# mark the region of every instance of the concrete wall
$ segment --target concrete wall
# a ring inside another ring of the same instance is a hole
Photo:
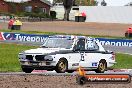
[[[114,7],[110,6],[105,6],[107,7],[101,6],[80,6],[79,9],[80,13],[81,12],[85,11],[87,15],[86,23],[87,22],[95,22],[110,23],[130,23],[131,25],[132,21],[132,7],[128,6],[112,6]]]
[[[102,6],[79,6],[79,11],[81,12],[85,11],[87,15],[86,23],[87,22],[94,22],[109,23],[124,23],[128,24],[126,23],[132,24],[132,7],[130,6],[104,6],[106,7]],[[64,15],[64,10],[63,6],[58,6],[51,8],[57,12],[57,18],[59,19],[63,19]],[[70,20],[75,20],[75,16],[74,18],[76,12],[75,10],[71,10],[70,15]]]

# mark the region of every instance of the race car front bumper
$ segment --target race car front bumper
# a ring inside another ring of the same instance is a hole
[[[37,70],[54,70],[55,68],[55,66],[31,66],[23,65],[20,67],[25,68],[29,68]]]
[[[55,67],[56,66],[56,62],[54,61],[32,61],[24,60],[20,60],[20,63],[22,67],[27,68],[40,69],[46,70],[51,68],[51,69]]]
[[[117,63],[118,62],[109,62],[109,63],[108,65],[107,63],[108,67],[110,67]]]

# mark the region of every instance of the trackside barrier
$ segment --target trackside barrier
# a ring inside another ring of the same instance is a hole
[[[132,47],[132,40],[124,39],[113,39],[99,38],[95,38],[102,44],[100,45],[105,45],[118,46],[123,46]]]
[[[0,32],[0,40],[15,40],[23,42],[41,42],[39,43],[44,42],[45,42],[45,40],[50,36],[48,35],[44,35],[30,34],[16,33],[10,33],[4,32]]]
[[[39,43],[45,42],[45,40],[51,35],[45,35],[35,34],[31,34],[17,33],[12,33],[4,32],[0,32],[0,40],[14,40],[24,42],[39,42],[37,43],[41,42]],[[100,38],[94,38],[97,40],[103,45],[107,45],[118,46],[123,46],[132,47],[132,40],[124,39],[114,39]]]
[[[104,74],[106,73],[102,74],[90,74],[86,73],[82,67],[79,67],[78,70],[78,74],[76,78],[76,82],[80,85],[82,85],[86,83],[86,82],[89,83],[113,83],[111,84],[116,83],[130,83],[131,81],[131,76],[128,74]]]

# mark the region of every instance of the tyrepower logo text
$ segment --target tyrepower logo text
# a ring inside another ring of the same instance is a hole
[[[36,42],[45,42],[46,38],[47,37],[35,36],[22,36],[19,34],[15,34],[16,36],[16,40],[23,41]]]
[[[118,46],[123,46],[132,47],[132,40],[124,39],[111,39],[101,38],[97,38],[95,39],[101,43],[101,45],[105,45]]]

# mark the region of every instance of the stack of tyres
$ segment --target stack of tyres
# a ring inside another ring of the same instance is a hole
[[[14,30],[12,29],[14,29],[13,24],[14,24],[14,20],[12,19],[10,19],[8,25],[8,29]]]
[[[75,14],[75,22],[80,22],[80,18],[81,14],[78,9]]]
[[[79,22],[79,16],[75,16],[75,22]]]
[[[13,30],[20,30],[22,25],[22,22],[18,20],[15,20],[15,21],[13,25]]]
[[[125,37],[129,38],[132,37],[132,27],[129,27],[125,33]]]
[[[75,22],[85,22],[85,18],[82,16],[75,16]]]
[[[79,22],[85,22],[85,20],[83,19],[86,19],[82,16],[79,17]]]
[[[84,12],[82,13],[81,14],[78,10],[77,13],[75,15],[75,22],[85,22],[86,18],[86,14]]]
[[[14,30],[20,30],[21,28],[21,26],[19,25],[14,25]]]

